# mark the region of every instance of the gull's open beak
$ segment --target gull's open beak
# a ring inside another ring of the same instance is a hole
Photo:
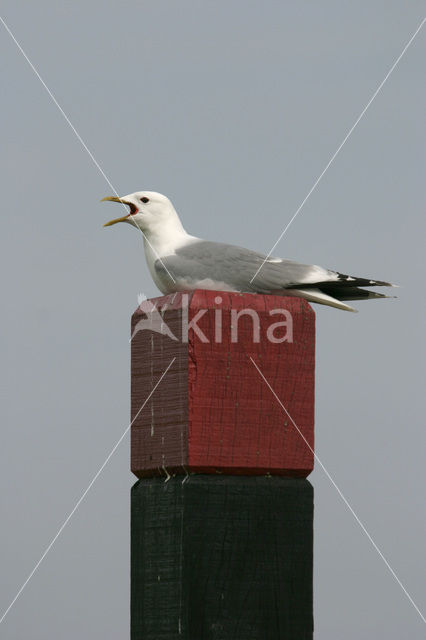
[[[113,225],[117,223],[127,221],[127,218],[128,220],[130,214],[127,215],[116,219],[114,219],[104,224],[103,226],[106,227]],[[101,201],[101,202],[106,201],[119,202],[117,203],[125,204],[129,205],[129,203],[122,199],[118,197],[112,196],[108,196],[110,197],[104,197]]]

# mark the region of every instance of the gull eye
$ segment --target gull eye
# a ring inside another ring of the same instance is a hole
[[[149,201],[149,198],[145,197],[142,197],[141,200],[141,202],[146,203],[150,202]]]

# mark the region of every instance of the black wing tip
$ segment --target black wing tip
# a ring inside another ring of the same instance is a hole
[[[362,286],[371,287],[376,286],[395,287],[399,287],[399,285],[385,281],[350,276],[346,274],[338,273],[338,282],[352,286]]]

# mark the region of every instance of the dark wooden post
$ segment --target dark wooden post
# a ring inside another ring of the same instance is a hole
[[[223,292],[199,291],[189,294],[175,294],[144,302],[132,317],[132,406],[131,469],[140,479],[132,488],[131,565],[131,640],[183,639],[188,640],[304,640],[312,637],[312,562],[313,488],[305,478],[313,468],[314,379],[315,317],[311,308],[303,299]],[[298,432],[258,372],[255,363],[304,436]],[[170,368],[142,410],[141,406],[172,361]]]

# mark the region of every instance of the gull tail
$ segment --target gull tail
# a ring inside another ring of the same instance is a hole
[[[287,296],[297,296],[306,299],[307,301],[325,305],[339,309],[356,313],[358,312],[356,309],[325,293],[318,289],[308,288],[310,289],[288,289],[280,291],[280,295]]]
[[[360,300],[396,297],[370,291],[360,287],[371,287],[378,286],[395,287],[399,286],[388,282],[349,276],[335,272],[330,272],[330,278],[313,283],[303,284],[301,289],[298,285],[293,285],[286,289],[285,295],[293,295],[292,292],[310,301],[348,311],[356,312],[357,310],[346,304],[345,301],[356,300]]]

